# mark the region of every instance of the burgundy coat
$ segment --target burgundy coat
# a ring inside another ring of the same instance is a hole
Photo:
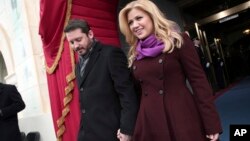
[[[221,133],[222,131],[220,120],[213,101],[212,92],[211,88],[207,80],[192,42],[187,35],[184,35],[184,44],[180,49],[176,49],[171,53],[165,53],[153,58],[145,58],[141,60],[135,61],[132,67],[134,78],[140,83],[141,91],[141,96],[140,107],[137,119],[133,141],[206,141],[206,134]],[[186,84],[186,79],[188,79],[193,90],[193,95],[189,90]]]

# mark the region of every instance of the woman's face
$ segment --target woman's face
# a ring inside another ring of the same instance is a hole
[[[135,8],[130,11],[129,11],[127,16],[128,24],[130,29],[134,35],[135,36],[139,39],[144,39],[150,35],[153,34],[154,30],[153,22],[152,21],[150,17],[145,11],[138,9]]]

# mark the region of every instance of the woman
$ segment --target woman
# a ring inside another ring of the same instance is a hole
[[[134,141],[205,141],[209,140],[213,141],[217,141],[222,130],[219,117],[213,102],[212,91],[200,64],[199,59],[192,42],[186,34],[181,34],[178,25],[174,22],[167,19],[164,16],[154,3],[148,0],[137,0],[129,3],[119,12],[119,24],[121,32],[125,35],[127,41],[131,47],[128,54],[129,60],[129,65],[132,69],[133,75],[139,84],[141,93],[140,106],[133,138]],[[186,78],[190,83],[193,91],[193,95],[186,86]]]

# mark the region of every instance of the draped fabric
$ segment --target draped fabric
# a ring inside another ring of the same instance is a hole
[[[88,21],[92,29],[97,40],[100,40],[101,42],[117,46],[120,45],[119,41],[117,23],[117,10],[118,0],[93,0],[89,1],[85,0],[40,0],[40,22],[39,33],[41,37],[46,63],[47,76],[48,84],[54,128],[56,133],[57,139],[62,141],[77,140],[77,135],[80,123],[79,93],[77,87],[75,80],[75,75],[74,70],[77,59],[65,38],[63,31],[64,28],[69,19],[78,18],[82,18]]]
[[[105,43],[118,46],[120,45],[118,34],[117,11],[118,0],[88,0],[73,0],[72,4],[71,19],[78,18],[83,18],[88,21],[91,27],[91,28],[94,32],[95,37],[99,40]]]

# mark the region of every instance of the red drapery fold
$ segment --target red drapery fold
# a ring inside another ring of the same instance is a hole
[[[118,30],[117,15],[117,10],[118,0],[93,0],[89,1],[85,0],[73,0],[72,5],[71,15],[71,19],[78,18],[83,18],[88,21],[89,24],[94,32],[96,38],[101,41],[105,43],[113,45],[118,46],[120,45],[119,38]]]
[[[117,8],[118,0],[93,0],[89,1],[83,0],[40,0],[40,22],[39,33],[41,36],[45,58],[47,66],[47,76],[50,99],[53,119],[54,127],[58,140],[66,141],[77,140],[77,135],[79,127],[80,117],[79,95],[75,79],[74,71],[75,59],[74,55],[67,42],[64,38],[63,29],[68,18],[83,18],[88,21],[97,39],[105,43],[118,46],[120,45],[119,41],[117,23]]]

